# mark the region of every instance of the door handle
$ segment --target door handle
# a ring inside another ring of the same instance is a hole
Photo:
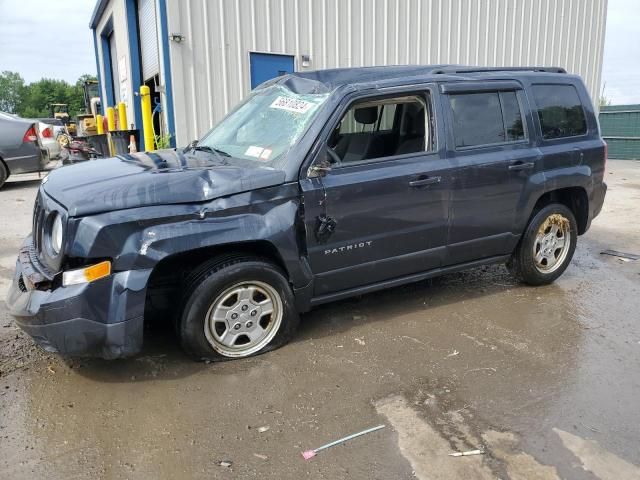
[[[509,171],[516,171],[529,170],[534,168],[535,164],[532,162],[518,162],[508,166]]]
[[[410,181],[409,184],[410,187],[417,187],[440,183],[442,177],[438,176],[433,176],[435,177],[429,177],[421,178],[414,180]]]

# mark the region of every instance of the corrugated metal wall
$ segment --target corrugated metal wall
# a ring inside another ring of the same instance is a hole
[[[300,55],[311,55],[310,69],[391,64],[427,64],[452,63],[493,66],[518,65],[561,66],[585,79],[593,98],[597,98],[600,80],[607,0],[168,0],[169,32],[185,35],[183,43],[170,43],[178,145],[203,134],[250,90],[248,51],[260,51],[296,55],[296,70],[302,70]]]
[[[608,157],[614,159],[640,159],[640,105],[617,105],[601,107],[599,117],[599,121],[602,135],[608,145]]]

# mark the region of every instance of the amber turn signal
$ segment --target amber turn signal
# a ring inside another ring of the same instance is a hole
[[[104,261],[94,265],[80,269],[64,272],[62,281],[63,286],[67,286],[85,283],[89,283],[105,277],[111,274],[111,261]]]

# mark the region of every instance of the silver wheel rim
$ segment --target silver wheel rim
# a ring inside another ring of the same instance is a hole
[[[216,298],[207,311],[204,327],[207,340],[214,350],[227,357],[242,357],[250,355],[259,351],[271,341],[277,333],[282,322],[283,310],[281,298],[277,291],[271,286],[265,283],[256,281],[238,283],[227,289]]]
[[[536,269],[541,273],[548,274],[553,272],[562,266],[569,252],[571,237],[569,220],[565,217],[559,214],[552,214],[542,223],[537,232],[533,246],[533,256]]]

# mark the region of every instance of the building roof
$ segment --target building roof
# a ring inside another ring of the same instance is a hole
[[[300,72],[296,72],[290,75],[323,83],[330,90],[348,84],[380,84],[405,83],[410,80],[417,81],[440,79],[476,79],[489,76],[496,77],[507,75],[512,76],[527,75],[539,73],[566,74],[565,69],[558,67],[544,67],[540,66],[528,67],[484,67],[453,65],[395,65],[386,66],[343,68]]]
[[[96,28],[110,0],[97,0],[90,20],[89,26],[92,30]]]

